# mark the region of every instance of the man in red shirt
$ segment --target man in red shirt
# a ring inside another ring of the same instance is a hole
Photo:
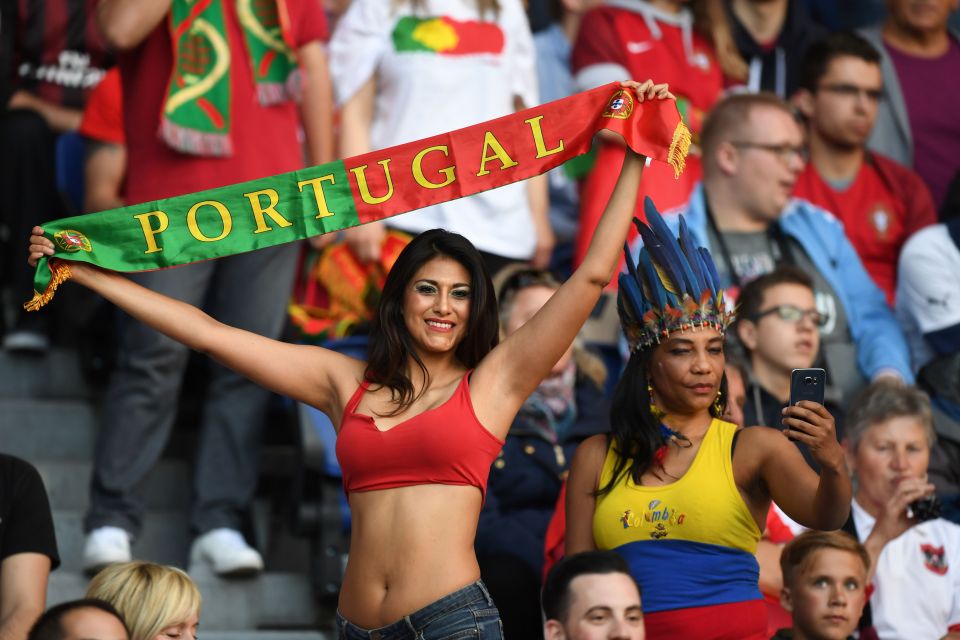
[[[98,6],[100,26],[109,43],[119,52],[126,173],[122,197],[127,204],[146,202],[296,170],[304,165],[297,124],[303,124],[309,164],[332,161],[332,95],[322,41],[328,36],[321,4],[315,0],[278,0],[247,3],[226,1],[188,4],[181,0],[103,0]],[[117,362],[106,391],[95,456],[83,562],[86,570],[131,559],[131,543],[143,525],[143,510],[133,491],[160,457],[176,417],[176,402],[188,356],[188,350],[127,316],[119,318]],[[196,536],[190,563],[205,562],[221,575],[252,574],[263,568],[262,559],[240,532],[258,478],[259,444],[269,395],[264,389],[221,366],[211,364],[195,458],[191,525]],[[283,245],[191,265],[136,274],[130,277],[150,289],[206,308],[214,317],[256,334],[279,337],[292,284],[298,247]],[[298,78],[301,108],[299,121],[294,97]],[[283,77],[273,73],[284,59]],[[257,54],[269,45],[268,55]]]
[[[834,213],[844,223],[846,233],[873,280],[885,293],[889,304],[893,304],[896,286],[896,268],[901,247],[913,232],[936,221],[936,212],[928,189],[914,172],[879,154],[865,150],[865,145],[876,120],[878,103],[883,91],[879,54],[869,42],[854,34],[838,33],[812,45],[802,67],[800,88],[794,100],[807,120],[810,160],[797,182],[795,194]]]

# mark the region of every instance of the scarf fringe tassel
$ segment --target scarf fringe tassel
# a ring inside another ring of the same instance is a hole
[[[42,293],[35,291],[31,300],[23,304],[25,311],[37,311],[44,306],[53,298],[54,294],[59,286],[70,278],[72,274],[70,269],[67,263],[58,260],[50,263],[51,279],[44,292]]]
[[[681,120],[675,128],[669,149],[667,160],[674,170],[675,178],[679,178],[685,168],[685,159],[689,151],[691,144],[691,132]]]
[[[171,147],[183,153],[201,156],[228,157],[233,154],[232,142],[228,134],[206,133],[184,127],[174,123],[166,118],[161,119],[160,133],[163,140]]]

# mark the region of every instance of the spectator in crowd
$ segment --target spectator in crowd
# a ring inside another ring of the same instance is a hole
[[[782,430],[782,411],[789,401],[792,369],[812,367],[818,355],[820,343],[819,327],[825,322],[816,309],[812,279],[804,272],[792,266],[780,266],[746,285],[739,296],[736,329],[740,344],[747,354],[750,372],[744,405],[744,426],[761,425]],[[760,570],[759,585],[768,607],[769,622],[772,632],[789,623],[790,615],[780,606],[781,577],[779,567],[780,551],[784,543],[804,528],[772,504],[756,554]],[[805,443],[796,442],[808,465],[816,469],[816,461]],[[823,404],[834,417],[838,434],[840,409],[827,397]]]
[[[926,500],[934,493],[934,486],[926,480],[930,451],[935,439],[929,401],[925,393],[916,389],[885,381],[872,384],[858,398],[847,414],[845,447],[857,488],[852,505],[852,517],[846,528],[864,544],[870,556],[872,582],[875,588],[860,624],[861,631],[872,625],[880,639],[907,638],[960,638],[960,575],[955,560],[960,552],[960,526],[937,517]]]
[[[948,24],[951,12],[957,9],[957,0],[935,0],[920,3],[909,0],[888,0],[887,5],[889,11],[884,24],[863,30],[863,34],[881,53],[884,96],[879,105],[876,124],[868,141],[870,148],[916,171],[928,186],[937,207],[942,204],[949,184],[960,170],[960,120],[955,116],[960,110],[960,83],[951,81],[960,75],[960,32],[950,28]],[[931,88],[935,88],[936,99],[930,99]]]
[[[801,63],[812,43],[827,35],[826,29],[812,20],[803,0],[723,0],[738,51],[748,65],[746,89],[751,92],[771,92],[784,99],[790,97],[798,89]]]
[[[539,613],[539,595],[543,572],[545,534],[576,446],[587,437],[609,430],[609,408],[603,393],[605,369],[601,361],[575,342],[553,367],[550,374],[524,403],[510,428],[503,447],[490,470],[487,495],[480,516],[475,544],[482,576],[500,610],[506,638],[535,638],[541,632],[542,622]],[[521,268],[497,276],[501,334],[504,339],[522,326],[555,294],[561,285],[546,271]]]
[[[533,41],[521,0],[404,0],[396,2],[377,0],[354,0],[338,24],[330,45],[331,71],[341,112],[340,151],[344,158],[416,140],[511,113],[539,103]],[[547,267],[555,240],[549,221],[546,175],[458,200],[424,207],[415,213],[393,217],[385,223],[370,223],[344,231],[344,238],[363,263],[379,260],[387,227],[415,234],[434,228],[444,228],[470,238],[483,255],[492,274],[510,262],[531,260],[534,266]]]
[[[120,70],[115,67],[108,71],[101,83],[92,91],[78,131],[84,140],[85,151],[84,174],[84,200],[83,207],[86,212],[95,212],[121,207],[125,204],[122,196],[124,179],[126,171],[126,152],[123,125],[122,92]]]
[[[122,617],[112,605],[98,599],[83,599],[65,602],[52,607],[37,619],[25,640],[130,640],[130,636]],[[25,636],[10,636],[11,638]]]
[[[618,553],[607,551],[589,551],[566,557],[558,561],[548,572],[542,591],[543,637],[547,640],[644,640],[645,632],[639,587],[631,575],[629,565]]]
[[[690,3],[679,0],[655,1],[627,0],[618,2],[606,2],[585,12],[572,55],[572,68],[576,90],[585,90],[656,69],[678,98],[678,107],[696,142],[705,115],[719,97],[723,87],[723,71],[714,46],[722,39],[725,21],[711,20],[707,8],[713,0],[700,0]],[[613,188],[624,151],[623,143],[614,136],[600,136],[594,164],[582,185],[580,204],[580,228],[575,242],[574,265],[578,264],[587,249],[594,227]],[[687,158],[685,172],[677,179],[664,167],[653,164],[638,196],[637,215],[641,215],[643,198],[650,196],[663,211],[684,203],[700,175],[700,162],[694,150]]]
[[[784,263],[805,271],[813,280],[818,312],[829,321],[820,328],[823,363],[840,395],[838,402],[845,405],[867,381],[885,375],[913,382],[904,336],[880,289],[871,280],[840,224],[832,215],[808,202],[790,197],[803,166],[802,133],[788,104],[769,94],[745,94],[728,97],[714,108],[703,128],[704,179],[692,195],[684,214],[692,239],[713,253],[720,279],[733,303],[746,283]],[[667,216],[668,223],[676,227],[678,216]]]
[[[55,152],[58,135],[78,128],[87,94],[102,78],[110,62],[106,47],[93,22],[97,0],[18,0],[0,3],[0,144],[4,151],[0,156],[0,189],[5,195],[0,214],[0,224],[7,226],[11,238],[22,236],[42,220],[58,218],[67,212],[57,186]],[[50,340],[47,315],[23,313],[17,312],[15,323],[4,336],[2,346],[7,350],[42,353],[48,349]],[[32,292],[33,273],[21,259],[11,259],[16,251],[4,251],[6,279],[18,300]]]
[[[931,453],[929,475],[938,492],[945,501],[945,516],[954,521],[960,521],[960,281],[956,278],[960,270],[960,218],[952,218],[945,223],[932,226],[920,231],[908,240],[901,254],[898,287],[897,312],[910,343],[914,367],[918,369],[918,384],[931,395],[935,429],[939,438]]]
[[[291,88],[301,79],[301,116],[310,163],[321,163],[332,159],[331,100],[324,48],[325,22],[321,6],[313,0],[291,0],[284,3],[289,20],[279,18],[277,2],[257,2],[253,27],[239,19],[236,6],[230,2],[210,4],[206,21],[223,26],[203,36],[182,29],[197,16],[180,13],[182,0],[105,0],[99,4],[98,18],[105,37],[119,53],[127,166],[124,201],[138,203],[294,170],[304,164]],[[189,349],[124,315],[118,329],[118,359],[105,394],[104,414],[96,445],[90,508],[85,519],[84,567],[90,570],[131,559],[130,540],[140,532],[143,510],[131,492],[160,457],[176,416],[178,394]],[[262,570],[262,557],[241,535],[243,516],[255,489],[260,453],[258,444],[269,393],[223,367],[213,366],[204,403],[194,477],[195,499],[190,521],[196,536],[191,558],[209,563],[219,575],[243,575]],[[152,290],[195,304],[207,302],[212,313],[243,329],[275,338],[281,330],[297,255],[297,247],[286,245],[174,269],[137,274],[131,278]],[[202,75],[223,91],[182,101],[180,80],[186,75]],[[227,42],[231,59],[223,75],[218,77],[215,48],[207,37]],[[260,48],[244,47],[245,38],[260,39],[265,32],[273,45],[261,59],[255,59]],[[173,16],[186,16],[173,33],[180,38],[170,44]]]
[[[86,597],[104,601],[112,605],[122,616],[129,630],[130,640],[154,640],[166,638],[179,638],[183,640],[196,640],[202,605],[201,594],[192,579],[184,572],[178,568],[146,562],[133,562],[111,565],[96,575],[88,585]]]
[[[867,578],[871,560],[862,545],[845,532],[808,531],[802,534],[786,545],[780,560],[784,582],[781,598],[784,607],[792,613],[792,629],[778,632],[772,640],[847,640],[856,628],[867,598]]]
[[[650,227],[639,224],[644,244],[637,263],[619,277],[618,308],[632,354],[613,397],[611,416],[612,438],[602,435],[589,438],[578,448],[572,464],[567,493],[567,553],[613,548],[626,557],[643,593],[647,635],[651,638],[712,638],[767,639],[767,613],[758,586],[758,567],[754,555],[772,499],[800,523],[826,529],[839,527],[849,514],[850,481],[831,417],[823,406],[806,400],[783,410],[785,432],[764,428],[740,428],[722,420],[728,396],[724,379],[724,333],[732,319],[709,254],[696,245],[682,222],[679,242],[651,204],[646,212]],[[791,440],[807,442],[821,469],[820,477],[806,464]]]
[[[473,543],[489,470],[519,409],[571,344],[616,269],[646,158],[631,152],[623,164],[621,178],[585,260],[538,314],[500,344],[493,287],[480,254],[464,237],[438,228],[421,234],[408,243],[388,275],[370,333],[369,363],[315,346],[287,344],[228,326],[186,303],[148,289],[116,273],[71,262],[72,281],[93,290],[159,332],[274,390],[327,413],[338,432],[337,452],[352,513],[351,550],[338,603],[337,632],[348,639],[381,636],[430,640],[466,631],[480,638],[502,638],[499,614],[480,578]],[[667,86],[627,81],[620,85],[638,101],[674,99]],[[54,254],[54,244],[36,227],[30,239],[29,262]]]
[[[905,240],[920,228],[936,222],[937,216],[928,188],[915,173],[878,153],[867,151],[864,146],[876,119],[878,104],[883,94],[883,83],[880,70],[880,55],[871,44],[855,33],[836,33],[813,44],[807,54],[801,71],[800,88],[794,100],[807,122],[810,160],[798,179],[795,195],[829,211],[838,217],[866,269],[892,306],[895,297],[897,258]]]
[[[781,429],[782,410],[789,402],[792,369],[813,367],[820,349],[820,329],[827,321],[816,308],[812,277],[796,267],[785,265],[748,283],[741,292],[738,302],[737,336],[749,359],[750,374],[744,406],[744,424],[748,426],[760,425]],[[840,408],[827,398],[824,404],[835,418],[841,415]],[[798,442],[801,451],[809,463],[813,462],[807,447]]]
[[[0,640],[18,640],[24,638],[36,619],[44,611],[49,573],[60,564],[52,519],[46,491],[37,470],[26,461],[0,453]]]
[[[592,6],[598,4],[600,0],[538,0],[530,3],[528,10],[534,30],[533,38],[536,57],[537,76],[541,102],[549,102],[569,96],[576,92],[571,67],[572,46],[576,39],[583,13]],[[573,246],[579,226],[579,186],[577,181],[582,175],[585,159],[567,163],[547,173],[549,202],[549,215],[556,242],[551,267],[556,271],[567,274],[571,271]],[[540,15],[548,23],[539,30],[533,26],[533,15]]]

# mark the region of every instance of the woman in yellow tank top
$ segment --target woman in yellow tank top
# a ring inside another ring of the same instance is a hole
[[[582,443],[573,460],[567,495],[567,554],[592,549],[615,549],[626,557],[641,587],[648,639],[749,640],[766,638],[766,610],[758,586],[758,567],[753,554],[772,498],[795,520],[814,529],[838,529],[848,516],[852,488],[831,415],[821,405],[805,401],[784,410],[785,433],[767,428],[738,429],[721,418],[725,411],[724,332],[734,315],[726,309],[715,268],[707,250],[694,244],[680,216],[678,241],[650,201],[646,201],[647,225],[637,221],[644,243],[636,265],[627,257],[629,272],[620,276],[618,310],[632,353],[613,398],[612,437],[598,435]],[[806,442],[822,469],[820,478],[807,465],[791,440]]]

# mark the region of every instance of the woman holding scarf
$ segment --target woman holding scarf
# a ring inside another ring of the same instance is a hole
[[[324,411],[338,431],[337,452],[352,513],[351,549],[339,601],[337,620],[339,639],[436,640],[459,637],[502,638],[499,613],[481,580],[473,544],[489,471],[518,410],[568,348],[614,272],[630,221],[645,158],[631,151],[584,263],[533,318],[498,345],[497,309],[492,284],[477,250],[462,236],[436,229],[419,235],[403,251],[388,276],[373,324],[367,363],[318,347],[282,343],[223,325],[192,306],[142,288],[120,275],[79,263],[71,264],[73,279],[105,297],[133,317],[272,390]],[[666,85],[625,82],[638,101],[673,98]],[[30,246],[30,263],[54,254],[52,242],[35,227]]]
[[[646,209],[647,224],[636,224],[645,242],[636,265],[628,258],[629,271],[619,278],[618,311],[630,348],[630,358],[612,399],[611,438],[600,434],[584,442],[573,460],[567,495],[567,554],[593,549],[615,549],[626,557],[642,590],[648,639],[757,640],[766,638],[766,609],[758,587],[758,567],[754,554],[772,499],[797,522],[814,529],[838,529],[848,517],[851,483],[832,418],[823,406],[806,400],[783,410],[784,433],[769,428],[739,428],[723,419],[727,397],[724,369],[724,332],[734,316],[725,305],[710,253],[694,244],[681,217],[677,239],[648,199]],[[790,440],[805,442],[822,469],[819,479]]]

